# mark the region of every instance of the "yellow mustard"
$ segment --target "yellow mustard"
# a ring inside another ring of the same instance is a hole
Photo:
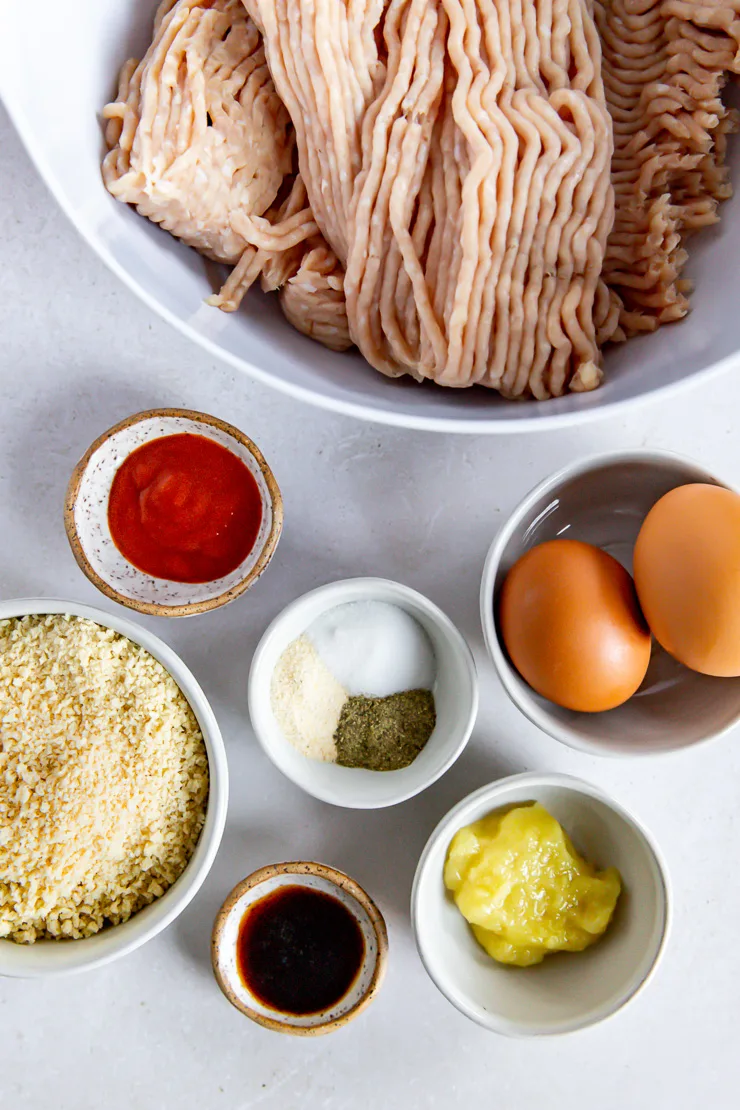
[[[444,870],[444,881],[479,943],[495,961],[524,967],[541,962],[546,955],[560,951],[580,951],[598,941],[608,927],[621,890],[621,877],[614,866],[600,872],[578,854],[561,825],[538,802],[488,816],[459,830],[450,843]]]

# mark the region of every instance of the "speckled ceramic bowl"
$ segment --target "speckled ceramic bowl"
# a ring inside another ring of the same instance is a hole
[[[246,591],[265,570],[276,548],[282,527],[283,511],[281,494],[271,470],[256,445],[238,429],[213,416],[189,410],[173,409],[156,409],[135,414],[106,431],[91,446],[75,468],[67,490],[64,514],[66,531],[76,561],[89,580],[110,599],[143,613],[174,617],[194,615],[225,605]],[[206,436],[228,449],[244,462],[255,479],[262,499],[263,517],[255,544],[244,561],[230,575],[205,583],[180,583],[147,575],[130,564],[114,545],[108,526],[108,500],[114,475],[130,453],[152,439],[184,433]]]
[[[342,872],[321,863],[300,861],[268,865],[248,876],[233,889],[217,915],[213,929],[211,949],[214,974],[226,998],[242,1013],[266,1028],[285,1033],[308,1036],[331,1032],[348,1023],[370,1004],[381,984],[386,966],[388,944],[386,926],[382,915],[368,894],[352,879]],[[321,891],[338,899],[354,916],[363,934],[365,949],[362,966],[346,994],[330,1009],[303,1016],[287,1014],[264,1005],[245,985],[237,968],[236,947],[240,923],[249,907],[282,886],[297,885]]]

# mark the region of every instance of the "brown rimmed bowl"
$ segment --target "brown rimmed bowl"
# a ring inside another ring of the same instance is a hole
[[[265,1028],[294,1035],[315,1036],[335,1031],[350,1022],[370,1004],[380,987],[386,968],[388,942],[385,921],[377,906],[357,882],[342,872],[322,863],[301,861],[268,865],[256,871],[240,882],[229,895],[217,915],[212,933],[211,952],[214,974],[223,993],[237,1010]],[[245,985],[238,970],[236,952],[240,924],[249,907],[282,886],[301,886],[327,893],[340,901],[354,916],[363,934],[365,949],[361,968],[345,995],[329,1009],[301,1016],[281,1012],[265,1005]]]
[[[64,517],[66,533],[76,561],[87,578],[106,596],[127,607],[144,614],[178,617],[200,614],[227,604],[250,588],[267,567],[277,546],[283,523],[283,505],[280,490],[269,466],[255,443],[238,429],[214,416],[186,409],[162,408],[137,413],[110,428],[94,441],[73,471],[65,497]],[[108,500],[114,475],[131,452],[157,438],[184,433],[205,436],[229,450],[244,462],[255,479],[261,496],[263,515],[257,539],[244,561],[230,575],[205,583],[180,583],[147,575],[130,564],[117,549],[108,528]]]

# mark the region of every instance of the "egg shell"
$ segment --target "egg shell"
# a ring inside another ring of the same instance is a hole
[[[656,639],[667,652],[691,669],[711,676],[740,677],[740,495],[723,487],[706,484],[690,484],[673,489],[662,497],[649,512],[638,535],[634,556],[635,584],[644,613]]]
[[[529,685],[544,697],[568,709],[586,712],[601,712],[619,706],[636,692],[644,677],[650,660],[651,638],[639,607],[632,579],[622,565],[601,549],[576,540],[555,540],[538,545],[523,555],[510,570],[501,589],[498,615],[501,634],[513,664]]]

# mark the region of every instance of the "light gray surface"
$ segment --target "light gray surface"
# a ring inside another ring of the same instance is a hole
[[[205,887],[176,924],[146,947],[110,968],[58,982],[0,982],[0,1105],[9,1110],[238,1110],[471,1108],[484,1105],[499,1110],[686,1110],[735,1108],[740,1071],[736,1029],[740,981],[737,922],[740,918],[737,733],[693,754],[620,762],[580,756],[536,731],[506,700],[483,653],[477,613],[478,582],[485,552],[500,519],[536,481],[574,457],[597,450],[649,444],[687,452],[729,482],[740,483],[740,453],[734,431],[740,406],[740,377],[728,376],[667,402],[652,403],[626,419],[540,436],[500,439],[443,437],[374,427],[306,408],[208,361],[126,291],[79,240],[40,185],[5,117],[0,115],[0,586],[1,595],[63,595],[113,608],[80,574],[65,543],[60,507],[70,470],[93,438],[115,421],[143,407],[182,404],[229,418],[257,441],[273,467],[285,498],[286,528],[273,565],[253,590],[229,609],[181,623],[147,619],[198,675],[223,727],[232,772],[232,798],[224,844]],[[562,770],[597,782],[645,821],[663,848],[674,881],[675,928],[662,966],[648,991],[618,1017],[588,1032],[542,1042],[507,1041],[480,1030],[457,1013],[434,988],[416,958],[407,917],[414,864],[433,825],[461,796],[497,776],[524,769]],[[380,574],[408,582],[445,608],[470,639],[480,666],[482,707],[472,742],[458,764],[425,794],[395,809],[367,813],[342,811],[310,799],[287,782],[258,749],[246,717],[246,680],[251,652],[266,624],[286,602],[315,585],[350,574]],[[388,917],[391,957],[386,984],[370,1010],[341,1033],[308,1044],[255,1028],[223,999],[210,973],[208,943],[213,916],[232,885],[260,864],[297,857],[318,859],[347,870],[370,891]]]

